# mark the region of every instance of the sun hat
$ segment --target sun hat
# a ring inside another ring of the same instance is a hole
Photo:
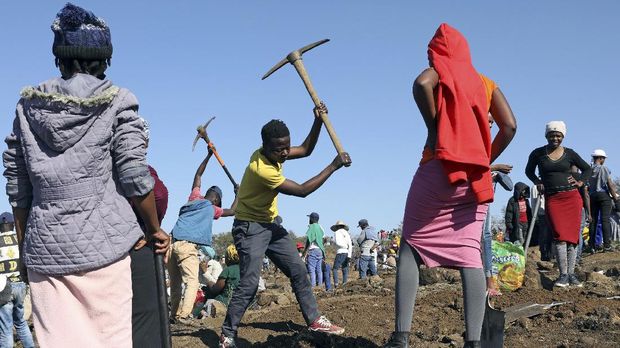
[[[343,228],[348,231],[349,229],[348,225],[341,220],[338,220],[330,229],[335,232],[336,231],[342,227]]]

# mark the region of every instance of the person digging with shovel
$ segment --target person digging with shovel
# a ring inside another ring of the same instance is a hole
[[[323,103],[314,108],[314,123],[305,141],[299,146],[290,147],[290,131],[282,120],[270,120],[261,130],[262,146],[252,154],[239,188],[239,199],[232,231],[240,262],[240,281],[230,300],[226,317],[222,327],[219,346],[223,348],[234,347],[238,326],[246,310],[257,290],[263,255],[267,255],[271,260],[291,281],[291,285],[301,309],[302,314],[310,330],[332,334],[342,334],[344,329],[333,324],[319,313],[317,303],[312,291],[305,264],[298,255],[292,238],[284,227],[274,221],[278,215],[277,198],[279,193],[300,197],[305,197],[316,190],[337,170],[346,165],[350,165],[351,161],[347,153],[340,154],[324,169],[317,175],[301,185],[284,177],[282,173],[283,165],[286,160],[308,157],[313,151],[318,139],[322,124],[320,113],[328,113]]]

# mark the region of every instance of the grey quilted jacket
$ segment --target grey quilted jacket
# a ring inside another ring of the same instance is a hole
[[[44,82],[37,87],[25,87],[18,103],[12,133],[5,140],[8,146],[3,155],[7,183],[6,190],[12,207],[30,208],[25,234],[23,259],[29,269],[44,274],[57,276],[89,271],[112,263],[123,257],[143,234],[126,197],[145,195],[152,190],[154,182],[148,170],[146,162],[144,126],[137,113],[138,103],[134,95],[126,89],[117,87],[107,80],[101,80],[86,74],[79,74],[68,80],[57,78]]]

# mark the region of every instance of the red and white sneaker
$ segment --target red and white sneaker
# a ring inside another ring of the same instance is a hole
[[[226,335],[222,334],[220,335],[219,348],[235,348],[237,347],[234,338],[225,336]]]
[[[340,335],[344,333],[345,329],[341,327],[337,326],[333,324],[324,316],[320,316],[311,323],[309,327],[309,330],[317,332],[321,332],[325,333],[330,334]]]

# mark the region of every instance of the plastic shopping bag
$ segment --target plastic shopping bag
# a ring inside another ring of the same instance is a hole
[[[523,284],[525,272],[525,256],[523,246],[515,244],[511,242],[498,242],[494,240],[492,242],[492,253],[493,251],[492,261],[493,273],[496,274],[498,285],[502,291],[514,291],[520,288]]]

